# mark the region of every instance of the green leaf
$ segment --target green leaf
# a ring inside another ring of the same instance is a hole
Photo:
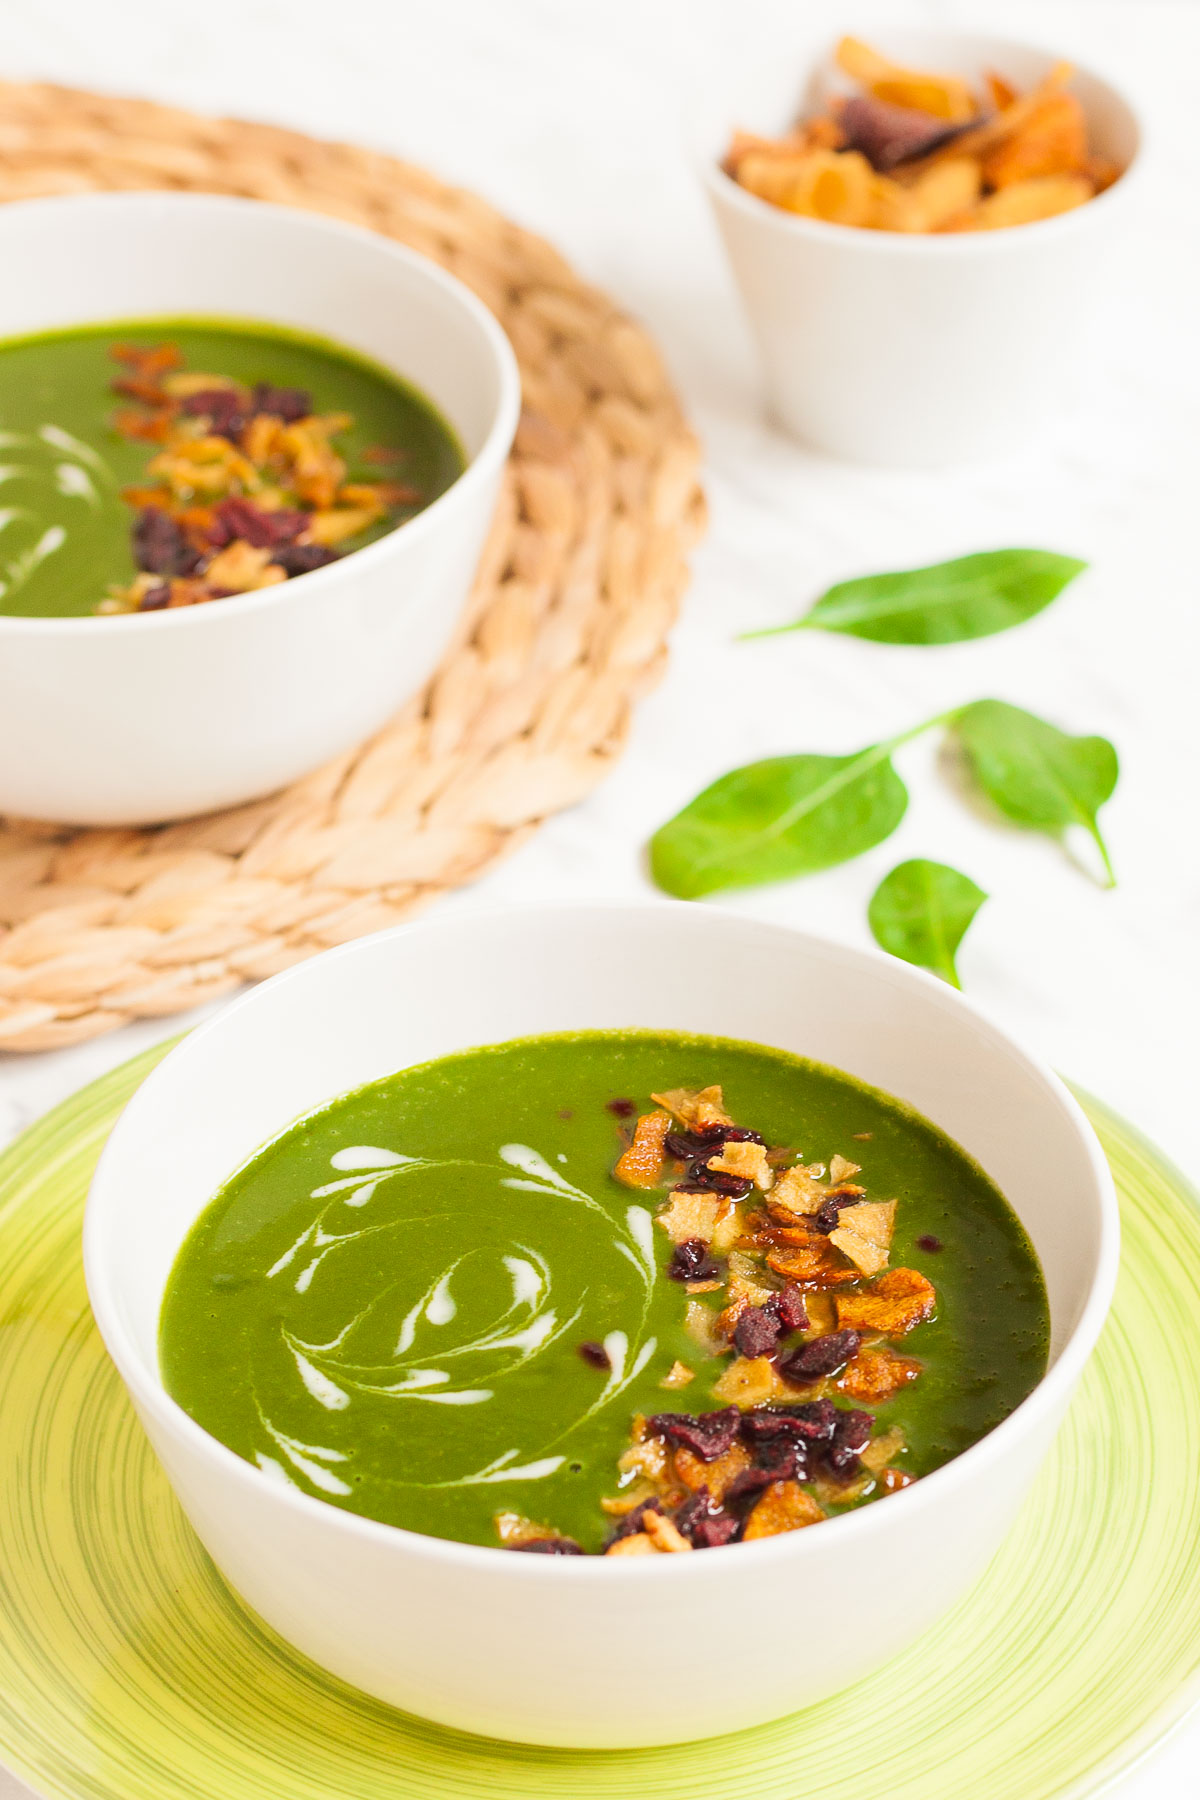
[[[1070,581],[1088,566],[1084,562],[1051,552],[1028,549],[1009,549],[978,553],[922,568],[853,579],[832,586],[801,619],[787,626],[744,635],[755,637],[802,629],[822,629],[893,644],[938,645],[985,637],[1025,622],[1047,607]]]
[[[814,872],[852,859],[887,838],[900,822],[907,804],[907,791],[888,758],[896,740],[846,756],[797,755],[763,760],[732,770],[707,788],[656,833],[650,844],[651,873],[657,884],[671,894],[690,900],[721,889],[750,886]]]
[[[961,709],[952,722],[980,786],[1000,811],[1013,822],[1060,838],[1069,825],[1082,825],[1093,838],[1101,854],[1110,886],[1115,885],[1115,875],[1096,815],[1115,790],[1119,771],[1117,751],[1107,739],[1097,736],[1074,737],[1018,707],[996,700],[983,700]]]
[[[915,858],[898,865],[881,881],[868,906],[868,922],[878,945],[893,956],[935,972],[956,988],[960,986],[954,958],[961,940],[987,896],[970,878],[946,864]]]

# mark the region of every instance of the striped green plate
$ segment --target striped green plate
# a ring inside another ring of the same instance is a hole
[[[250,1619],[219,1581],[183,1520],[104,1355],[87,1309],[79,1252],[80,1214],[89,1177],[106,1132],[161,1049],[100,1080],[37,1125],[0,1159],[0,1758],[47,1795],[83,1800],[585,1800],[692,1800],[700,1792],[757,1800],[845,1800],[847,1794],[901,1800],[1060,1800],[1095,1794],[1156,1743],[1200,1690],[1200,1211],[1179,1177],[1114,1117],[1089,1106],[1122,1192],[1125,1262],[1114,1313],[1053,1456],[1005,1547],[975,1591],[911,1650],[849,1693],[766,1728],[693,1746],[620,1753],[537,1751],[456,1735],[394,1713],[325,1677]],[[812,1654],[820,1656],[820,1620],[811,1621]]]

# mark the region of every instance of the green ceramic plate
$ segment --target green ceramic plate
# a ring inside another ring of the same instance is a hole
[[[185,1524],[104,1355],[88,1312],[79,1253],[80,1216],[90,1172],[115,1117],[161,1049],[104,1078],[39,1123],[0,1159],[0,1757],[45,1794],[85,1800],[574,1800],[694,1800],[698,1792],[756,1800],[963,1800],[1079,1800],[1113,1781],[1181,1718],[1200,1686],[1200,1209],[1180,1179],[1119,1121],[1090,1105],[1122,1195],[1126,1252],[1114,1313],[1052,1458],[1004,1549],[971,1596],[907,1653],[849,1693],[771,1726],[695,1746],[622,1753],[535,1751],[452,1734],[392,1712],[325,1677],[254,1622],[225,1589]],[[811,1621],[813,1655],[820,1656],[820,1620]]]

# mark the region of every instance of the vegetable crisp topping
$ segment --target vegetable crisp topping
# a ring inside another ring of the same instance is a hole
[[[754,1504],[742,1534],[743,1541],[776,1535],[820,1522],[827,1516],[817,1501],[796,1480],[783,1480],[772,1483]]]
[[[870,1198],[859,1164],[836,1152],[826,1168],[733,1123],[718,1085],[653,1094],[658,1110],[638,1115],[612,1171],[622,1185],[661,1196],[655,1221],[673,1246],[661,1273],[686,1288],[682,1323],[710,1368],[707,1390],[717,1408],[633,1417],[629,1444],[616,1461],[617,1492],[601,1500],[602,1511],[615,1521],[605,1555],[640,1556],[713,1548],[805,1528],[868,1497],[896,1492],[915,1479],[898,1464],[907,1446],[898,1426],[876,1429],[875,1412],[922,1377],[923,1363],[893,1345],[934,1314],[937,1297],[932,1283],[914,1268],[887,1269],[897,1218],[897,1200]],[[496,1528],[505,1547],[568,1554],[572,1542],[515,1514],[500,1514]],[[659,1386],[681,1390],[702,1372],[674,1358]],[[614,1366],[604,1346],[586,1342],[578,1351],[599,1370]],[[634,1118],[635,1103],[607,1102],[616,1118]],[[714,1305],[690,1296],[710,1291],[722,1296]]]
[[[851,1295],[838,1296],[836,1303],[838,1324],[890,1336],[901,1336],[932,1315],[936,1302],[935,1289],[928,1279],[915,1270],[900,1268],[883,1275],[867,1289]]]
[[[349,413],[316,414],[309,392],[260,382],[248,388],[222,375],[183,370],[177,346],[162,343],[152,348],[116,344],[110,354],[127,371],[113,383],[114,392],[137,405],[116,411],[112,425],[127,440],[155,446],[142,484],[125,488],[123,498],[136,511],[131,539],[138,573],[130,584],[112,588],[95,610],[103,614],[178,608],[272,586],[331,563],[379,524],[396,525],[422,504],[426,496],[412,485],[386,478],[352,479],[336,441],[354,424]],[[379,456],[364,453],[364,461],[393,460],[404,453],[381,446]]]
[[[676,1089],[660,1094],[652,1094],[651,1098],[659,1105],[665,1107],[688,1128],[733,1125],[732,1121],[724,1110],[721,1086],[711,1086],[696,1092],[684,1089]]]
[[[837,47],[836,64],[862,91],[831,96],[823,112],[799,122],[777,140],[736,131],[722,167],[744,189],[784,211],[845,226],[906,233],[971,232],[1036,222],[1082,205],[1119,179],[1121,167],[1090,149],[1088,122],[1079,98],[1070,91],[1071,66],[1061,62],[1037,85],[1021,95],[997,73],[989,72],[979,93],[958,74],[915,70],[899,65],[860,40],[845,36]]]
[[[774,1171],[768,1166],[765,1146],[758,1143],[731,1141],[727,1140],[718,1155],[709,1159],[706,1165],[709,1169],[748,1179],[763,1192],[767,1191],[773,1186],[775,1179]]]
[[[657,1185],[662,1175],[664,1162],[664,1143],[671,1126],[671,1118],[668,1112],[654,1112],[638,1117],[632,1143],[619,1159],[613,1171],[616,1179],[628,1186],[638,1188],[651,1188]]]
[[[727,1208],[727,1203],[715,1195],[676,1191],[668,1207],[658,1213],[657,1222],[676,1245],[697,1241],[707,1244],[711,1242],[719,1219]]]
[[[886,1267],[894,1226],[896,1201],[857,1204],[844,1223],[839,1219],[837,1227],[829,1232],[829,1239],[864,1275],[873,1276]]]
[[[915,1359],[898,1354],[885,1344],[880,1344],[877,1348],[861,1350],[851,1358],[836,1384],[838,1390],[855,1400],[867,1404],[883,1404],[921,1375],[924,1366]]]

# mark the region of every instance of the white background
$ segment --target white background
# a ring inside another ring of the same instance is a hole
[[[970,810],[932,740],[900,753],[912,803],[897,837],[847,868],[736,899],[742,910],[866,943],[865,903],[877,880],[903,856],[928,855],[964,867],[991,895],[959,958],[964,986],[1032,1048],[1130,1117],[1197,1179],[1200,876],[1197,539],[1200,231],[1200,14],[1194,0],[897,0],[893,5],[790,0],[251,0],[0,0],[0,72],[141,93],[394,149],[472,187],[550,238],[657,333],[705,444],[712,517],[664,686],[641,708],[629,754],[605,787],[453,905],[563,895],[647,893],[641,846],[655,826],[728,766],[770,753],[852,750],[965,700],[995,694],[1118,744],[1123,776],[1104,819],[1121,886],[1106,893],[1055,844],[996,825]],[[1107,71],[1144,110],[1152,136],[1136,235],[1102,295],[1107,325],[1068,416],[1009,464],[936,475],[855,470],[809,456],[765,428],[750,346],[681,138],[678,113],[688,84],[809,32],[815,14],[833,35],[887,19],[1022,34]],[[1073,552],[1093,566],[1044,617],[1002,638],[937,650],[882,647],[818,633],[734,646],[735,631],[796,616],[831,580],[1015,542]],[[49,1057],[0,1057],[0,1143],[85,1082],[180,1026],[164,1020]],[[1195,1800],[1200,1787],[1200,1723],[1194,1722],[1117,1791],[1121,1800]],[[26,1793],[0,1771],[0,1800]]]

